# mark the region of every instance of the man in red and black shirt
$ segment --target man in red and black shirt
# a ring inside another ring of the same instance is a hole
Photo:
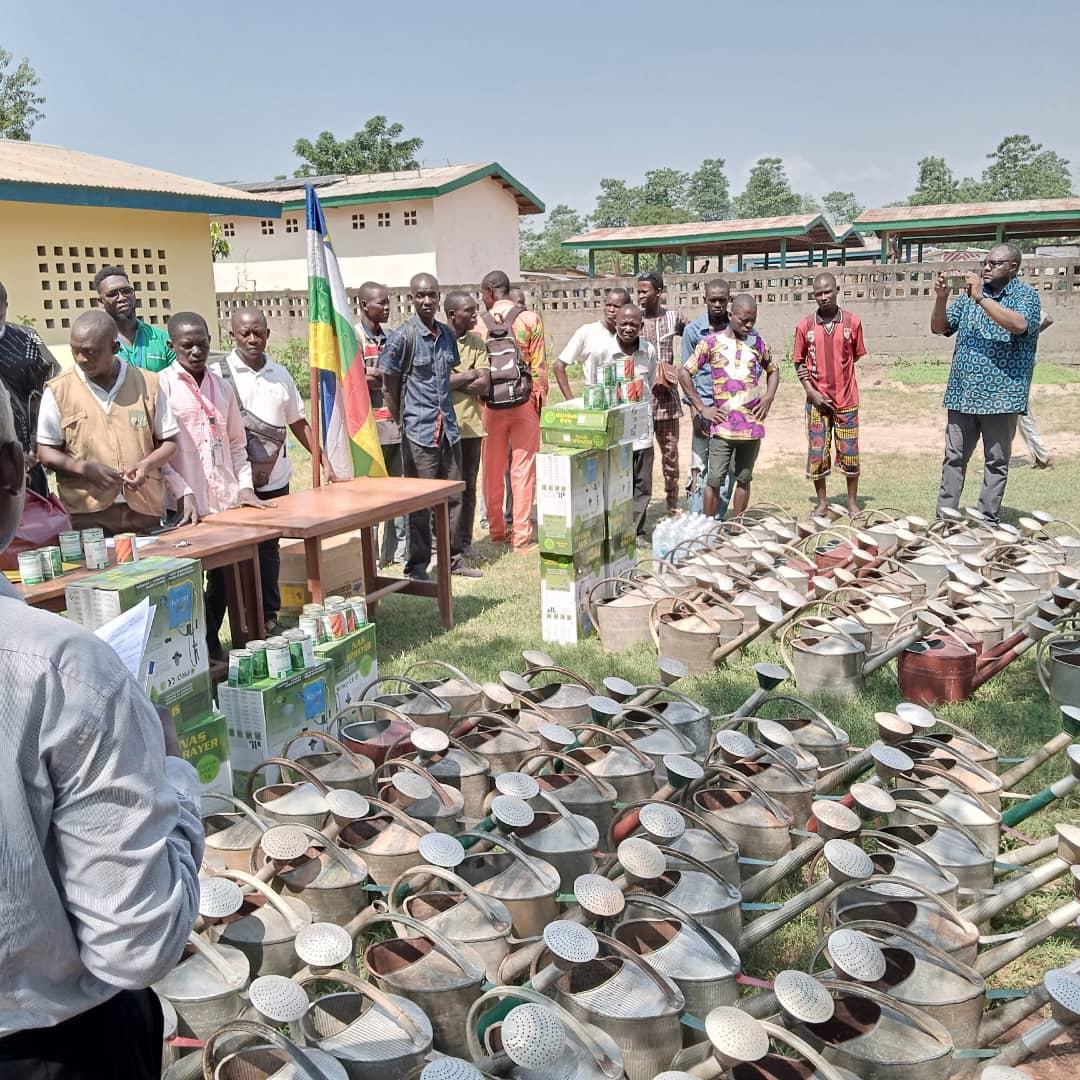
[[[807,474],[814,482],[817,499],[816,514],[827,509],[826,479],[831,470],[831,444],[835,436],[835,462],[846,478],[848,513],[858,514],[857,494],[860,465],[858,439],[859,430],[858,415],[859,398],[854,364],[866,354],[861,319],[839,308],[837,283],[833,274],[825,272],[814,278],[813,289],[818,311],[805,317],[797,326],[793,355],[796,371],[806,395],[806,422],[808,442]]]

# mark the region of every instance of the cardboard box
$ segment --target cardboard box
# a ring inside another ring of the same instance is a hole
[[[604,572],[604,577],[618,577],[623,575],[635,566],[637,559],[635,530],[631,527],[629,531],[616,535],[605,540],[603,548]],[[612,589],[607,591],[605,598],[609,598],[614,593]]]
[[[627,532],[634,534],[636,526],[632,501],[627,501],[607,508],[604,515],[605,523],[605,539],[624,536]]]
[[[281,680],[262,680],[249,687],[231,687],[224,683],[218,686],[218,706],[227,719],[231,759],[235,771],[247,773],[266,758],[278,755],[288,737],[306,729],[321,730],[326,728],[336,711],[333,665],[328,659]]]
[[[589,548],[578,551],[569,556],[556,556],[541,554],[541,628],[543,641],[575,644],[594,631],[588,607],[589,592],[604,573],[603,544],[599,543]]]
[[[587,449],[606,449],[619,443],[623,438],[627,411],[631,406],[623,405],[607,410],[586,410],[581,397],[557,404],[546,405],[541,412],[541,429],[542,441],[545,445]]]
[[[609,511],[613,508],[632,501],[633,495],[633,449],[629,443],[622,443],[605,451],[604,474],[604,505]]]
[[[354,632],[339,640],[316,645],[315,650],[317,657],[331,661],[334,666],[336,713],[342,710],[362,697],[367,688],[378,679],[375,625],[370,623],[360,627]]]
[[[201,787],[203,793],[217,792],[225,794],[233,794],[233,780],[229,749],[229,740],[225,715],[214,712],[197,724],[177,731],[183,759],[190,762],[198,773]]]
[[[322,540],[322,578],[325,595],[364,595],[362,562],[361,531],[343,534]],[[279,581],[282,613],[297,616],[305,603],[313,602],[306,585],[307,577],[304,542],[300,540],[280,542],[281,566]]]
[[[603,486],[604,470],[603,454],[597,451],[562,448],[542,451],[536,458],[538,532],[541,552],[567,554],[592,546],[603,537]]]
[[[653,425],[650,401],[624,405],[625,415],[623,425],[623,433],[620,442],[628,444],[642,440],[652,440],[653,434]]]
[[[66,586],[65,597],[69,617],[92,631],[147,598],[156,609],[138,680],[146,688],[151,700],[169,708],[177,722],[186,724],[207,716],[212,708],[207,650],[202,567],[198,560],[149,555],[136,562],[119,564]]]

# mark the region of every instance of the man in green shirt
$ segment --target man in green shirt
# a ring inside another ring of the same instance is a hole
[[[125,270],[117,266],[105,266],[94,277],[94,286],[98,293],[100,305],[115,321],[119,330],[119,357],[133,366],[154,372],[158,372],[169,366],[175,359],[166,328],[150,325],[136,317],[136,295]]]
[[[452,539],[452,551],[461,553],[467,560],[471,554],[477,495],[478,477],[484,433],[483,413],[477,396],[484,385],[483,373],[488,369],[487,350],[484,341],[472,331],[477,322],[477,301],[466,292],[452,291],[445,297],[444,308],[448,322],[456,338],[460,357],[460,367],[451,376],[452,400],[459,429],[462,464],[462,478],[466,483],[456,534]],[[480,571],[466,564],[464,568],[453,572],[465,576],[480,576]]]

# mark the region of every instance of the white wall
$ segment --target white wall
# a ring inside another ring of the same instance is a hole
[[[470,284],[478,282],[491,269],[503,269],[514,281],[519,274],[518,208],[513,196],[490,178],[458,189],[436,199],[434,208],[438,275],[441,284]]]
[[[306,292],[308,286],[306,258],[243,262],[214,263],[215,288],[218,293],[292,290]],[[362,257],[339,256],[339,263],[346,288],[355,288],[370,279],[393,287],[406,286],[412,276],[421,272],[436,274],[436,254],[434,250],[398,255],[377,255]]]

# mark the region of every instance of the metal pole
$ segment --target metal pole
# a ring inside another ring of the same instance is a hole
[[[588,255],[588,274],[590,278],[595,278],[595,250],[590,249]]]
[[[312,477],[312,487],[317,488],[321,486],[321,471],[320,466],[322,441],[319,390],[319,370],[310,365],[310,336],[309,339],[309,378],[311,413],[310,424],[312,435],[311,455]]]
[[[780,247],[780,266],[782,269],[787,267],[787,238],[781,238]]]

